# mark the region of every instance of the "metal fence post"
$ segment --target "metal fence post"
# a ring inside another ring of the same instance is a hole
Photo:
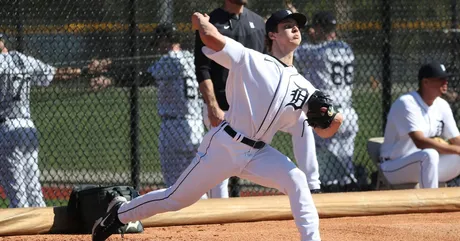
[[[384,33],[384,39],[382,51],[382,61],[383,65],[382,70],[382,128],[382,134],[384,133],[386,124],[386,118],[391,106],[391,89],[392,85],[391,80],[391,55],[390,57],[391,49],[391,23],[391,9],[390,0],[382,0],[382,29]]]
[[[16,38],[16,50],[20,52],[23,52],[24,50],[24,39],[23,41],[24,31],[23,25],[24,17],[24,7],[22,7],[23,3],[23,1],[18,1],[17,3],[17,7],[16,18],[17,16],[16,23],[16,29],[17,33]]]
[[[458,54],[459,53],[458,48],[460,42],[458,30],[458,17],[457,13],[458,9],[457,0],[451,0],[451,7],[452,15],[451,26],[451,30],[450,32],[452,37],[451,46],[452,50],[451,52],[453,55],[451,59],[451,67],[454,68],[450,71],[458,72],[458,68],[457,64]],[[454,87],[458,87],[458,82],[456,82]]]
[[[139,127],[140,129],[139,120],[139,71],[140,67],[138,62],[139,56],[139,47],[138,34],[139,34],[136,17],[137,7],[137,0],[130,0],[129,5],[129,29],[131,52],[131,56],[134,60],[131,70],[132,81],[132,85],[130,89],[130,127],[131,149],[131,181],[135,189],[139,191],[140,185],[140,167],[139,148],[140,150],[139,141]]]

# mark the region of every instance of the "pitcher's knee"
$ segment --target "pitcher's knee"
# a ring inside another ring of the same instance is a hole
[[[438,165],[439,161],[439,156],[440,158],[439,152],[434,149],[430,148],[426,148],[428,149],[423,149],[422,151],[424,154],[423,162],[429,165],[436,166]]]
[[[290,191],[295,191],[300,189],[303,190],[308,190],[307,178],[304,172],[297,168],[295,168],[288,173],[288,179],[284,182],[282,184],[284,189],[289,192]]]

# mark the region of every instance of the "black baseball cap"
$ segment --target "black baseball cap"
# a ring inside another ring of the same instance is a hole
[[[320,11],[315,13],[312,19],[310,27],[311,26],[318,26],[322,27],[325,31],[329,32],[330,31],[335,30],[337,23],[336,17],[335,16],[332,12],[328,11]]]
[[[425,78],[445,78],[453,76],[453,74],[446,73],[446,69],[444,65],[437,62],[430,62],[432,63],[423,64],[419,70],[418,77],[419,81]]]
[[[265,29],[266,27],[266,35],[270,32],[275,32],[279,23],[286,19],[291,18],[295,20],[300,28],[304,27],[307,21],[307,17],[304,15],[300,13],[293,13],[292,11],[288,10],[279,10],[271,15],[269,19],[266,22]]]

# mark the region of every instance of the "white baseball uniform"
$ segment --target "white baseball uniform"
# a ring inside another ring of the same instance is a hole
[[[43,207],[47,205],[44,202],[40,181],[39,183],[40,172],[38,166],[38,134],[30,115],[30,90],[32,85],[45,86],[49,85],[52,80],[56,70],[55,68],[40,61],[32,57],[24,55],[15,51],[0,54],[0,168],[0,183],[4,187],[7,196],[10,201],[10,207]]]
[[[352,105],[353,76],[354,70],[353,64],[355,58],[352,50],[349,45],[342,41],[327,41],[319,44],[315,44],[305,43],[298,48],[295,53],[295,60],[305,78],[311,82],[316,88],[320,89],[331,97],[338,104],[337,109],[346,117],[339,131],[331,138],[325,139],[315,135],[316,144],[316,148],[320,161],[326,161],[327,170],[321,170],[320,180],[326,185],[336,184],[343,185],[358,181],[354,176],[353,153],[354,155],[354,141],[358,131],[358,116]],[[341,167],[335,165],[334,160],[340,161]]]
[[[203,102],[198,89],[198,84],[196,80],[193,54],[185,50],[178,51],[170,51],[151,66],[148,70],[156,80],[158,86],[157,95],[157,106],[158,112],[162,120],[161,125],[159,139],[159,149],[162,172],[166,186],[172,186],[194,158],[198,147],[202,140],[204,133],[202,114],[202,108]]]
[[[445,182],[457,177],[460,173],[460,155],[452,155],[440,154],[435,150],[430,148],[426,149],[418,149],[408,134],[415,131],[422,131],[426,137],[433,137],[438,136],[449,139],[459,136],[459,131],[453,116],[452,110],[447,102],[443,99],[438,97],[430,107],[423,100],[417,91],[413,91],[398,98],[393,104],[387,117],[387,122],[384,135],[384,142],[381,147],[381,168],[386,178],[391,184],[414,183],[419,182],[422,188],[438,188],[438,182]]]
[[[275,58],[244,47],[239,43],[227,37],[225,47],[217,53],[204,46],[203,51],[209,58],[230,70],[226,86],[226,93],[230,108],[225,115],[225,121],[218,126],[211,129],[205,136],[192,163],[173,186],[169,188],[150,192],[122,205],[118,211],[118,215],[121,222],[125,223],[142,219],[163,212],[178,210],[194,203],[208,190],[223,180],[231,176],[238,176],[264,186],[276,188],[289,196],[291,207],[295,221],[303,241],[313,241],[320,240],[319,233],[319,217],[307,184],[305,174],[287,157],[269,145],[265,145],[261,142],[269,143],[277,131],[281,129],[287,129],[303,120],[302,107],[316,89],[298,73],[296,69],[285,65]]]

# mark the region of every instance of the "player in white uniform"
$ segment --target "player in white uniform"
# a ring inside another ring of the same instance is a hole
[[[15,51],[10,51],[6,48],[4,36],[0,34],[0,92],[0,184],[4,187],[7,197],[10,202],[9,207],[42,207],[46,206],[44,201],[40,181],[39,183],[40,172],[38,166],[38,134],[30,113],[30,100],[29,98],[31,86],[48,86],[52,80],[63,80],[73,78],[81,74],[81,69],[77,68],[56,68],[42,62],[34,58]]]
[[[265,23],[262,18],[245,7],[247,0],[226,0],[223,8],[219,8],[210,13],[210,20],[222,34],[240,42],[246,47],[262,52],[265,52]],[[203,110],[204,122],[207,129],[219,125],[223,119],[225,111],[227,110],[228,105],[226,101],[220,101],[219,99],[225,96],[225,81],[227,78],[226,69],[222,67],[210,62],[201,52],[202,43],[198,34],[195,48],[197,59],[196,65],[197,69],[197,75],[207,76],[209,75],[214,76],[209,80],[205,80],[200,83],[200,89],[206,102],[212,104],[204,106]],[[294,156],[299,168],[306,174],[309,187],[312,193],[321,193],[319,175],[319,168],[316,154],[316,150],[312,128],[302,121],[288,129],[281,131],[291,134]],[[212,198],[228,197],[227,180],[214,187],[210,192]],[[235,22],[235,14],[241,16]],[[228,24],[233,22],[232,27],[228,28]],[[221,78],[226,78],[220,83]],[[234,186],[232,192],[236,192]],[[211,111],[209,116],[208,107]],[[217,96],[213,92],[218,92]],[[260,30],[262,25],[263,32]]]
[[[206,46],[202,51],[211,59],[230,70],[225,93],[230,106],[221,124],[207,132],[192,163],[173,186],[169,188],[150,192],[128,202],[121,196],[115,197],[110,203],[106,214],[95,222],[92,234],[92,241],[105,240],[124,223],[145,218],[163,212],[178,210],[194,203],[208,190],[226,178],[235,175],[265,186],[276,188],[289,196],[294,219],[300,233],[302,241],[320,241],[319,228],[319,217],[309,190],[305,175],[291,160],[268,144],[279,129],[295,125],[300,119],[305,120],[305,112],[314,110],[307,108],[313,99],[312,94],[319,93],[306,79],[302,77],[292,65],[293,53],[300,43],[301,37],[298,26],[304,26],[306,19],[304,15],[286,10],[282,10],[273,14],[266,23],[267,37],[274,57],[246,48],[239,43],[220,34],[209,21],[209,16],[196,13],[192,15],[192,26],[199,31],[201,39]],[[333,121],[327,129],[314,128],[316,132],[324,137],[332,136],[341,125],[342,115],[333,113],[331,108],[327,108]],[[323,114],[327,112],[324,107],[320,109]]]
[[[446,93],[449,74],[446,71],[444,65],[434,62],[422,66],[419,71],[419,89],[408,93],[398,98],[393,104],[387,117],[387,122],[384,135],[384,142],[381,148],[381,168],[386,178],[391,184],[414,183],[419,183],[421,188],[438,188],[438,182],[446,182],[460,175],[460,135],[449,104],[439,96]],[[441,137],[449,141],[450,145],[433,140],[432,137]]]
[[[195,74],[194,57],[192,53],[186,50],[182,50],[178,40],[175,40],[178,35],[175,25],[169,24],[162,24],[157,27],[155,36],[158,36],[156,43],[160,51],[167,52],[147,70],[154,77],[157,88],[157,107],[159,115],[161,118],[161,125],[159,139],[159,147],[160,159],[164,180],[167,187],[172,186],[194,158],[195,154],[204,134],[204,130],[202,114],[202,108],[203,102],[199,95],[198,86]]]
[[[310,42],[302,44],[295,52],[295,60],[300,72],[317,88],[322,90],[332,98],[338,104],[337,109],[346,116],[342,127],[334,137],[325,139],[315,136],[317,152],[320,163],[320,179],[324,186],[335,185],[354,185],[357,181],[354,175],[355,172],[353,163],[354,141],[358,131],[358,116],[352,105],[352,99],[354,64],[355,57],[352,50],[349,45],[342,41],[337,40],[335,30],[337,22],[334,15],[329,12],[318,12],[314,16],[308,30]],[[341,166],[337,166],[333,160],[337,160]]]

